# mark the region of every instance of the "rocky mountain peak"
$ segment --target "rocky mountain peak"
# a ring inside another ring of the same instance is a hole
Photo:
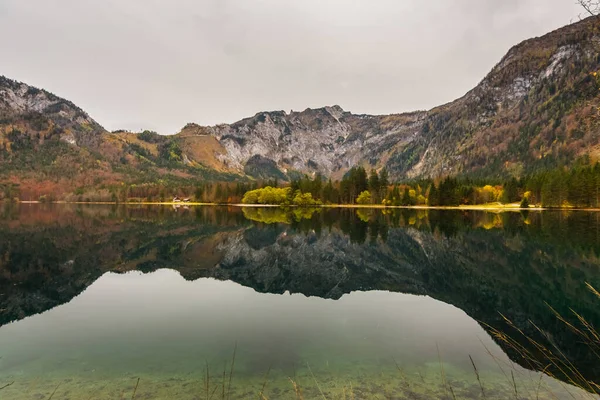
[[[338,105],[335,105],[326,107],[325,108],[334,118],[338,119],[342,117],[345,111]]]
[[[105,130],[85,112],[71,102],[44,90],[0,76],[0,115],[3,121],[4,136],[10,132],[20,132],[25,135],[42,135],[43,141],[57,135],[62,140],[71,144],[87,146],[97,144],[99,140],[98,135]]]

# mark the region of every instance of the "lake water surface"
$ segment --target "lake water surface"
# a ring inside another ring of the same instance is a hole
[[[574,399],[590,398],[600,380],[599,344],[571,311],[575,311],[593,326],[600,326],[600,301],[585,284],[600,288],[600,214],[583,212],[494,213],[457,211],[307,210],[109,206],[33,205],[4,205],[0,219],[0,388],[0,398],[13,399],[256,399]],[[581,331],[575,333],[551,311],[561,314]]]

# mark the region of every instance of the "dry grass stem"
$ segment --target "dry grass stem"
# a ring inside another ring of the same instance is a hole
[[[265,398],[264,393],[265,390],[268,382],[268,379],[271,369],[272,366],[270,365],[265,375],[265,378],[261,389],[259,393],[259,397],[262,399],[264,399]]]
[[[393,360],[398,371],[405,384],[407,388],[410,388],[410,384],[404,372],[395,359],[394,357]]]
[[[309,363],[307,361],[307,367],[309,370],[317,388],[319,391],[321,395],[324,400],[327,400],[318,383],[315,376],[314,375],[311,368],[310,367]]]
[[[204,379],[205,395],[205,399],[208,400],[209,400],[209,389],[210,381],[209,366],[207,360],[205,360],[206,368],[206,373]]]
[[[229,400],[231,392],[231,385],[233,374],[235,362],[236,355],[237,349],[237,340],[234,347],[231,366],[230,370],[229,379],[228,385],[227,398]]]
[[[292,384],[296,395],[296,399],[303,400],[304,400],[300,386],[290,377],[289,380],[290,380]]]
[[[515,380],[513,371],[511,369],[511,375],[514,391],[515,399],[518,400],[519,400],[519,398],[517,388],[516,382]]]
[[[436,342],[437,353],[438,355],[438,359],[440,366],[442,379],[446,396],[448,393],[448,389],[449,389],[452,396],[453,400],[457,400],[452,387],[450,383],[447,381],[444,368],[443,365],[439,348],[439,346]]]
[[[599,292],[590,284],[586,282],[586,285],[589,290],[600,299],[600,292]]]
[[[133,400],[135,397],[138,387],[140,380],[139,376],[138,378],[131,398]]]
[[[59,383],[54,390],[48,399],[49,400],[51,400],[58,389],[60,387],[61,383]]]
[[[473,367],[475,374],[481,390],[483,399],[485,400],[486,398],[485,392],[480,377],[480,375],[472,357],[469,354],[469,358]]]

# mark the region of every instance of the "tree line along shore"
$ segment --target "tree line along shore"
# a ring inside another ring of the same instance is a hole
[[[557,168],[535,172],[519,178],[495,179],[458,176],[435,179],[413,179],[402,182],[391,182],[386,169],[368,171],[361,166],[352,168],[338,181],[327,179],[317,173],[312,176],[304,175],[290,181],[282,182],[275,179],[259,181],[233,182],[181,182],[173,183],[162,181],[147,183],[78,188],[64,198],[53,198],[44,194],[37,196],[19,196],[18,184],[0,184],[0,200],[34,202],[102,203],[185,204],[227,204],[248,205],[381,207],[490,208],[566,208],[600,209],[600,164],[583,160],[571,168]]]

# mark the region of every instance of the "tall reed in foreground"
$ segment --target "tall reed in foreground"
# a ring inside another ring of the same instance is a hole
[[[536,398],[539,398],[539,393],[542,383],[543,374],[553,377],[559,382],[565,380],[571,385],[588,394],[590,399],[597,399],[600,394],[600,385],[592,380],[587,378],[556,344],[548,334],[537,326],[531,319],[527,321],[538,335],[544,339],[544,343],[528,335],[506,316],[500,314],[507,325],[517,333],[516,337],[511,336],[489,325],[484,324],[495,338],[517,353],[521,358],[527,362],[532,370],[542,371],[536,392]],[[600,333],[582,316],[572,309],[569,310],[578,322],[571,322],[552,307],[551,305],[547,304],[551,313],[575,335],[580,342],[584,344],[600,365]],[[600,292],[587,282],[586,287],[600,300]],[[518,399],[517,389],[513,373],[512,378],[514,385],[515,395]],[[531,347],[527,347],[520,342],[517,337],[525,340]],[[567,387],[563,386],[567,391]]]
[[[224,363],[221,383],[217,383],[211,386],[211,376],[208,361],[205,361],[205,370],[203,374],[203,390],[204,400],[211,400],[220,388],[221,389],[220,396],[220,400],[228,400],[231,398],[232,390],[231,386],[233,379],[237,349],[237,343],[236,341],[234,348],[228,376],[227,375],[227,363]]]

